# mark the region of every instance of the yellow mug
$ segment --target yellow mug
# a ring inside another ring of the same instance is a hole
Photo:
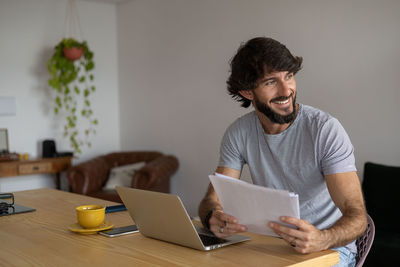
[[[76,208],[78,223],[84,228],[95,228],[99,226],[104,222],[105,214],[105,206],[101,205],[84,205]]]

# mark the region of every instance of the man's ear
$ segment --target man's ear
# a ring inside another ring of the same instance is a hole
[[[254,99],[253,91],[251,90],[241,90],[240,89],[239,94],[242,96],[247,99],[251,101]]]

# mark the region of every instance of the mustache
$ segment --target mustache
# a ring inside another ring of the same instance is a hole
[[[269,102],[280,101],[284,101],[288,99],[293,97],[293,93],[290,94],[290,95],[286,97],[287,96],[282,96],[274,98]]]

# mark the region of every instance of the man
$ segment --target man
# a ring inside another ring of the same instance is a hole
[[[255,110],[236,120],[227,130],[222,140],[220,151],[220,161],[216,172],[228,176],[239,179],[243,165],[248,164],[254,184],[272,188],[289,190],[298,193],[300,205],[300,219],[282,216],[280,222],[293,225],[293,229],[277,222],[269,222],[268,226],[296,250],[301,253],[309,253],[333,248],[340,252],[340,266],[353,266],[355,262],[356,248],[354,240],[366,230],[366,212],[360,184],[356,171],[353,147],[348,136],[338,120],[324,112],[312,107],[296,103],[296,82],[294,76],[301,68],[302,58],[293,56],[284,45],[270,38],[259,37],[250,40],[241,46],[231,62],[231,74],[227,82],[229,93],[245,107],[254,106]],[[224,213],[223,208],[211,184],[199,208],[199,214],[203,224],[219,237],[224,237],[248,230],[235,217]]]

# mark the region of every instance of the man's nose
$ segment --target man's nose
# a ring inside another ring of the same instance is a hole
[[[283,80],[279,82],[279,95],[289,97],[292,92],[291,83],[288,82]]]

